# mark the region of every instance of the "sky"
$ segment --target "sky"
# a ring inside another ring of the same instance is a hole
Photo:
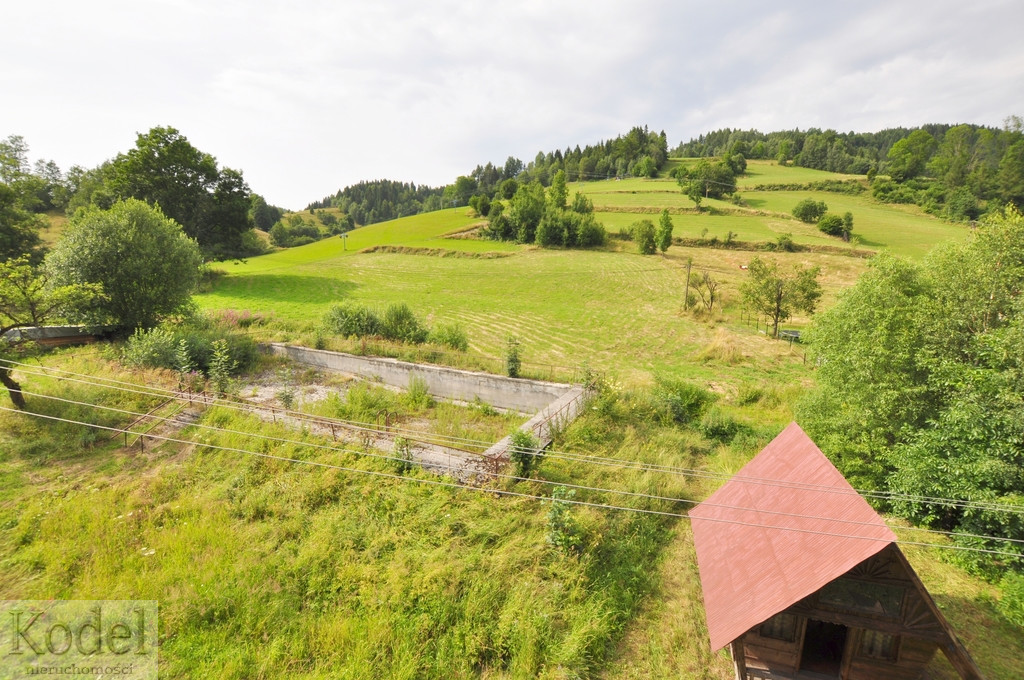
[[[709,131],[727,127],[767,131],[808,127],[863,132],[930,123],[974,123],[1001,127],[1009,115],[1024,115],[1024,4],[1020,0],[772,2],[493,0],[484,2],[380,0],[359,2],[292,0],[36,0],[7,3],[0,53],[0,138],[20,134],[29,145],[29,157],[91,168],[134,146],[136,135],[158,125],[174,127],[223,166],[241,170],[252,190],[276,205],[295,210],[359,181],[386,178],[439,187],[489,161],[500,166],[511,155],[528,162],[538,153],[615,138],[637,125],[666,132],[670,147]]]

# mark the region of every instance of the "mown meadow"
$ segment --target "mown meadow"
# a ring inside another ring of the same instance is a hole
[[[150,440],[143,449],[88,427],[44,420],[47,415],[118,428],[157,404],[155,397],[50,377],[24,375],[33,416],[0,411],[4,481],[0,495],[0,595],[13,598],[134,598],[160,601],[162,677],[271,678],[732,678],[729,656],[709,652],[686,510],[733,473],[792,419],[792,406],[814,378],[801,346],[769,339],[739,303],[745,265],[756,255],[788,267],[819,266],[825,308],[866,269],[868,253],[883,249],[918,258],[942,240],[965,237],[965,229],[905,207],[878,204],[866,193],[752,190],[759,184],[806,184],[836,175],[751,161],[737,203],[709,200],[699,214],[671,178],[570,184],[590,197],[600,220],[612,234],[668,208],[686,246],[675,244],[664,255],[640,256],[632,242],[615,238],[594,251],[551,250],[466,238],[483,221],[462,207],[376,224],[308,245],[220,266],[196,301],[201,312],[255,338],[422,358],[500,372],[508,336],[519,338],[526,375],[563,380],[589,378],[600,388],[585,416],[563,431],[527,481],[500,477],[468,486],[419,470],[398,471],[392,454],[220,408],[207,409],[194,424],[153,431],[181,441]],[[940,548],[911,548],[908,555],[989,678],[1016,678],[1024,657],[1020,633],[995,612],[996,589],[943,561]],[[378,308],[401,301],[430,324],[458,323],[470,338],[467,352],[422,351],[331,337],[319,325],[325,311],[340,301]],[[329,401],[308,407],[322,416],[361,419],[385,407],[408,421],[442,421],[435,430],[482,437],[515,425],[479,405],[440,408],[374,387],[334,391]],[[174,386],[173,374],[125,369],[116,349],[61,350],[39,359],[46,366],[143,385]],[[855,215],[853,244],[826,236],[788,214],[806,196]],[[719,280],[723,298],[709,314],[683,309],[686,267]],[[574,505],[554,514],[550,498],[558,486],[576,487],[573,500],[619,508]],[[786,233],[808,250],[778,253],[762,249]],[[479,422],[473,430],[444,430],[457,421]],[[786,328],[802,328],[810,319],[797,316]],[[259,371],[281,370],[266,358]],[[939,660],[934,677],[950,677]],[[673,469],[657,472],[636,463]]]

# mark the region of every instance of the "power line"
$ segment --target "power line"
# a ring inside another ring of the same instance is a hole
[[[1024,512],[1023,508],[1003,504],[985,503],[946,498],[910,495],[891,492],[853,489],[849,491],[828,486],[718,473],[701,470],[622,460],[611,458],[555,451],[533,454],[573,462],[584,462],[599,465],[724,481],[732,479],[741,482],[779,488],[814,490],[843,495],[855,494],[882,500],[900,500],[935,505],[1014,513]],[[95,382],[50,376],[60,380],[67,380],[92,386],[126,391],[151,396],[185,398],[175,391],[162,388],[148,388],[160,393],[140,390],[137,384],[57,369],[39,365],[44,370],[107,381],[122,385],[130,385],[133,389],[110,386]],[[373,424],[310,415],[296,411],[273,409],[288,416],[308,422],[334,423],[343,427],[352,427],[377,431]],[[250,412],[261,407],[220,399],[210,399],[213,404],[229,409]],[[430,434],[437,440],[459,440],[489,447],[493,442]],[[0,362],[32,368],[37,366],[0,358]],[[420,435],[417,431],[399,429],[397,431]],[[32,375],[46,375],[24,371]]]
[[[367,470],[258,452],[240,448],[174,438],[162,435],[143,434],[152,439],[249,455],[278,461],[312,466],[406,481],[412,481],[442,487],[463,489],[542,501],[555,501],[549,497],[491,488],[485,489],[455,482],[406,476],[374,470]],[[766,524],[743,522],[718,518],[700,518],[705,521],[806,534],[856,540],[881,541],[877,537],[846,534]],[[686,519],[690,519],[687,514],[641,508],[637,508],[569,499],[560,499],[556,501],[574,505]],[[1022,556],[1015,553],[972,547],[897,540],[897,544],[947,549],[996,555],[1017,558]],[[0,410],[113,432],[124,432],[119,428],[24,411],[9,407],[0,406]]]
[[[401,461],[398,457],[290,439],[262,434],[257,432],[243,431],[201,424],[191,424],[190,426],[215,432],[245,436],[281,444],[289,444],[394,461]],[[540,483],[588,491],[644,498],[652,500],[695,505],[699,502],[687,499],[611,489],[537,479]],[[731,510],[746,511],[778,516],[828,521],[873,527],[875,523],[840,519],[794,513],[712,503],[705,501],[704,506]],[[140,421],[144,419],[171,421],[173,417],[155,415],[151,412],[144,414],[124,409],[26,391],[24,393],[32,396],[134,416]],[[902,527],[906,529],[958,538],[974,538],[1024,544],[1024,540],[985,535],[939,531],[916,527]],[[519,481],[532,481],[527,478],[499,473],[490,473],[495,477]],[[445,468],[449,470],[460,470],[458,466],[432,462],[430,466]],[[131,431],[141,437],[150,435]],[[828,490],[828,486],[821,489]]]

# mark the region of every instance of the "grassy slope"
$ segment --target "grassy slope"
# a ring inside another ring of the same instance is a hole
[[[306,466],[207,448],[204,443],[390,474],[390,466],[362,455],[365,450],[326,451],[191,428],[173,435],[199,442],[198,446],[148,442],[145,451],[122,449],[94,431],[0,411],[0,469],[5,474],[0,508],[0,597],[48,599],[140,598],[160,601],[161,677],[441,678],[486,676],[566,678],[590,675],[601,666],[644,597],[654,586],[655,572],[649,568],[672,537],[677,518],[582,509],[573,512],[583,530],[583,552],[568,556],[546,544],[547,503],[417,483],[438,478],[415,470],[405,479]],[[634,404],[612,402],[573,427],[566,444],[599,455],[691,467],[705,449],[698,436],[633,418]],[[686,478],[635,473],[550,459],[541,466],[543,479],[687,498]],[[143,412],[154,404],[145,398],[47,379],[25,378],[30,391]],[[311,442],[323,440],[220,410],[207,411],[200,424]],[[159,384],[170,376],[126,374],[95,355],[74,359],[67,351],[46,361],[77,372]],[[33,411],[123,426],[126,418],[29,396]],[[497,483],[525,494],[549,495],[552,487],[539,482]],[[648,506],[639,500],[580,491],[580,500]],[[386,394],[380,401],[406,418],[426,415]],[[655,502],[653,508],[676,511],[686,506]]]
[[[58,443],[1,414],[5,482],[0,501],[0,589],[5,596],[84,597],[142,594],[159,597],[170,636],[167,667],[176,678],[218,667],[222,676],[356,677],[369,672],[391,677],[500,677],[589,675],[606,663],[609,643],[620,640],[605,677],[729,678],[729,661],[707,653],[693,551],[685,522],[627,522],[613,513],[579,512],[591,538],[586,557],[575,565],[544,548],[545,505],[386,483],[335,473],[312,474],[208,451],[157,450],[143,458],[128,452],[78,449],[73,431]],[[574,252],[440,238],[479,221],[456,209],[367,227],[351,232],[346,251],[338,238],[225,266],[229,274],[198,300],[203,309],[248,309],[273,314],[275,333],[301,338],[333,301],[349,299],[379,306],[398,299],[436,321],[458,321],[468,329],[473,352],[499,356],[508,333],[522,337],[527,360],[572,366],[584,359],[630,383],[648,383],[656,373],[697,378],[721,395],[720,409],[752,427],[754,436],[732,447],[716,446],[682,429],[650,427],[632,417],[643,405],[620,404],[620,415],[594,414],[572,428],[558,445],[591,453],[733,472],[791,417],[788,406],[809,378],[798,351],[766,340],[739,319],[736,292],[749,251],[670,248],[668,256],[640,257],[630,251]],[[920,550],[911,557],[958,629],[993,631],[993,643],[972,635],[967,644],[992,678],[1011,678],[1024,659],[1024,649],[992,612],[990,589]],[[919,256],[937,240],[962,233],[937,220],[856,197],[814,193],[834,209],[854,199],[855,232],[901,252]],[[724,235],[730,228],[744,240],[772,240],[781,229],[806,242],[831,242],[783,215],[791,199],[764,192],[762,215],[742,215],[732,204],[712,202],[728,215],[676,214],[677,235]],[[684,212],[691,207],[670,181],[630,180],[582,185],[597,204],[614,208],[601,219],[652,217],[664,206]],[[542,477],[701,498],[711,489],[670,480],[637,478],[547,461]],[[680,313],[682,268],[687,257],[722,281],[726,311],[705,322]],[[774,254],[786,263],[822,265],[826,304],[864,269],[865,261],[831,254]],[[356,252],[377,244],[513,253],[497,260]],[[751,163],[754,183],[814,181],[827,173]],[[67,551],[63,526],[80,527],[79,549]],[[752,388],[765,393],[759,401],[747,403]],[[135,509],[129,530],[117,522]],[[156,556],[141,556],[142,547],[157,548]]]

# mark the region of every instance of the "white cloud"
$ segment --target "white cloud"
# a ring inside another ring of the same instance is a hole
[[[385,0],[372,3],[165,0],[155,3],[103,0],[92,3],[40,0],[6,9],[7,39],[0,46],[0,83],[10,104],[0,109],[0,135],[22,134],[36,157],[54,158],[61,165],[94,165],[132,146],[135,134],[155,125],[173,125],[227,166],[243,169],[252,188],[276,203],[295,208],[359,180],[383,177],[433,184],[446,183],[482,162],[502,163],[509,154],[529,161],[538,151],[596,142],[644,124],[667,133],[671,144],[719,127],[756,127],[763,130],[809,126],[862,131],[930,122],[973,122],[997,125],[1008,115],[1024,113],[1024,50],[1017,35],[1024,7],[1013,1],[894,3],[871,0],[857,3],[781,2],[680,3],[655,0],[635,2],[408,2]]]

